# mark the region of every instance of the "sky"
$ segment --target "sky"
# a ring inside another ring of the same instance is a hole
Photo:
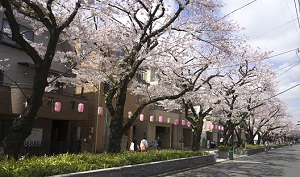
[[[236,21],[239,25],[245,29],[240,32],[240,35],[245,36],[249,39],[248,43],[255,48],[259,47],[261,49],[267,51],[274,51],[270,56],[274,56],[267,60],[272,66],[272,70],[277,72],[277,76],[276,80],[278,83],[277,90],[278,96],[276,96],[286,103],[287,107],[287,112],[291,121],[295,123],[300,120],[300,86],[295,86],[300,83],[300,49],[300,37],[300,13],[298,0],[223,0],[224,6],[221,10],[224,15],[231,14],[227,16],[227,19]]]

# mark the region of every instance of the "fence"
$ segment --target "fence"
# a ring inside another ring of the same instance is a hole
[[[80,141],[72,142],[54,141],[50,142],[40,141],[26,141],[25,143],[24,141],[24,146],[23,148],[22,155],[36,156],[49,155],[59,154],[66,153],[80,153],[81,151],[81,143]]]

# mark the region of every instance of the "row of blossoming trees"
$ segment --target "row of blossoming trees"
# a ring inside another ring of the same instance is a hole
[[[100,83],[108,83],[111,87],[105,95],[105,103],[111,118],[108,152],[119,152],[122,137],[132,125],[138,116],[147,105],[156,104],[162,106],[167,110],[178,110],[184,112],[191,123],[194,131],[192,149],[197,151],[200,147],[200,140],[204,118],[208,118],[221,124],[225,127],[224,136],[226,141],[234,132],[237,127],[242,127],[249,132],[249,141],[256,133],[263,137],[281,128],[288,128],[289,123],[284,112],[284,106],[282,102],[273,96],[275,92],[274,74],[266,61],[270,53],[251,48],[247,43],[245,39],[237,35],[240,30],[237,24],[224,18],[220,12],[221,4],[216,0],[110,0],[106,1],[92,0],[22,0],[0,0],[3,11],[11,27],[12,37],[32,59],[36,67],[36,80],[29,104],[21,115],[14,122],[9,134],[5,140],[4,152],[11,157],[17,158],[24,141],[31,131],[32,126],[37,113],[42,104],[43,92],[57,81],[62,81],[70,84],[79,85],[87,82],[93,85]],[[32,28],[36,35],[48,34],[48,44],[35,43],[26,39],[19,31],[16,20],[26,21]],[[76,74],[77,78],[47,78],[48,72],[53,61],[58,61],[67,66]],[[123,115],[126,102],[126,95],[128,93],[143,95],[143,101],[135,111],[130,119]],[[137,73],[146,70],[155,70],[157,84],[151,85],[134,79]],[[56,47],[59,42],[67,42],[74,48],[70,51],[57,51]],[[200,106],[200,111],[195,112],[194,105]]]

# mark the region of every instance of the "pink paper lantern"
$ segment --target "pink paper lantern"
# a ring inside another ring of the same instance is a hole
[[[218,126],[218,129],[221,130],[221,126]]]
[[[188,127],[191,127],[191,122],[188,121],[187,124]]]
[[[218,130],[219,129],[217,125],[215,125],[215,129]]]
[[[178,125],[178,119],[175,119],[174,121],[174,125]]]
[[[99,116],[103,115],[103,108],[102,107],[98,107],[98,115],[101,115]]]
[[[214,129],[214,125],[211,125],[211,129]]]
[[[159,116],[159,122],[163,122],[163,117],[161,116]]]
[[[210,129],[210,125],[208,125],[208,129]]]
[[[185,124],[185,120],[182,120],[181,122],[184,127]]]
[[[56,112],[60,112],[61,110],[61,102],[55,102],[54,107],[54,111]]]
[[[83,103],[79,103],[78,106],[78,112],[82,113],[84,110],[84,104]]]
[[[144,120],[144,115],[142,114],[140,114],[140,121],[143,122]]]
[[[167,123],[170,123],[170,118],[167,118]]]
[[[150,122],[154,122],[154,116],[150,116]]]

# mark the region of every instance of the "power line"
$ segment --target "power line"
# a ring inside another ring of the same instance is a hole
[[[300,61],[296,61],[286,66],[275,71],[276,72],[278,72],[282,70],[295,64],[296,63],[300,62]]]
[[[286,3],[291,16],[293,19],[293,16],[288,4],[287,0],[286,1]],[[295,22],[294,24],[295,28],[297,32],[299,38],[300,38],[300,34],[299,34],[297,26],[296,27]],[[298,13],[297,16],[298,18]],[[299,22],[299,20],[297,21]],[[299,25],[300,25],[300,24],[299,24]]]
[[[275,77],[278,78],[279,77],[290,70],[299,64],[300,64],[300,59],[298,53],[299,53],[299,49],[297,49],[296,53],[298,60],[297,61],[292,63],[293,64],[290,64],[287,66],[280,69],[274,72],[277,72],[288,67],[291,67],[289,68],[280,74]]]
[[[265,101],[272,98],[282,94],[300,85],[299,83],[283,91],[278,93],[278,94],[272,96],[264,100]]]
[[[297,19],[294,19],[288,22],[274,28],[260,35],[253,38],[252,39],[252,40],[267,34],[276,30],[292,22],[296,20],[299,20],[299,18],[295,18]]]
[[[300,64],[300,61],[296,61],[298,62],[296,63],[286,70],[280,74],[275,77],[277,78],[279,77],[290,70],[297,65]]]
[[[294,0],[294,6],[295,8],[298,21],[299,28],[300,28],[300,24],[298,12],[296,2],[296,0]]]
[[[298,1],[299,13],[300,11],[300,0],[298,0]]]
[[[225,18],[226,17],[239,10],[255,2],[256,1],[258,0],[253,0],[253,1],[239,8],[234,10],[226,15],[219,19],[218,21]]]
[[[277,54],[264,58],[260,60],[260,61],[272,58],[278,56],[291,52],[297,50],[298,52],[299,48],[295,48],[297,49],[294,49],[287,51]],[[223,66],[221,67],[208,68],[208,70],[219,69],[224,68],[228,68],[236,66],[240,66],[242,64],[236,64],[234,65]],[[254,61],[250,63],[256,62],[257,61]]]
[[[271,56],[263,59],[263,60],[271,58],[285,54],[296,50],[299,50],[299,48],[295,48],[297,49],[294,49],[287,51],[277,54]]]

